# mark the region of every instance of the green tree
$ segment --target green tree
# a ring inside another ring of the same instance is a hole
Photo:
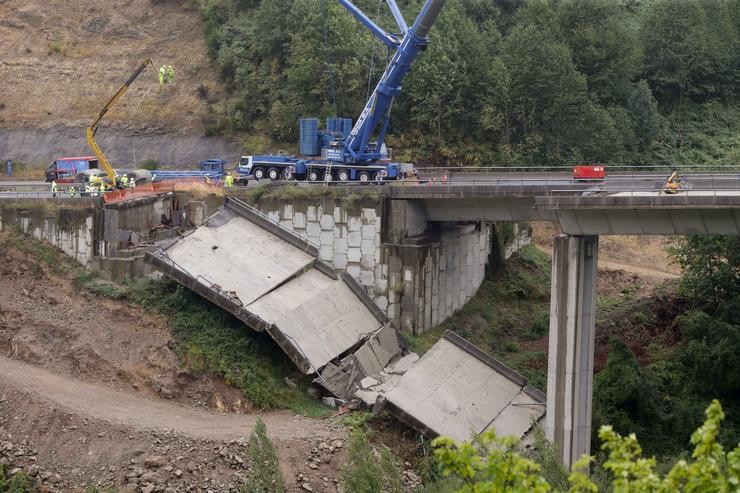
[[[629,84],[638,74],[640,67],[640,54],[638,49],[636,28],[632,18],[617,2],[609,0],[566,0],[560,4],[557,12],[559,23],[563,38],[570,48],[577,69],[586,76],[590,93],[597,97],[599,101],[608,103],[621,102]]]
[[[486,66],[489,55],[487,45],[491,40],[490,36],[497,37],[497,31],[488,32],[485,39],[479,26],[466,13],[462,5],[448,2],[431,32],[429,47],[415,63],[404,86],[405,95],[397,113],[393,114],[394,128],[409,128],[424,136],[418,144],[426,147],[426,153],[432,153],[452,162],[466,158],[450,151],[448,146],[469,139],[485,139],[480,129],[481,95],[485,94],[489,86]],[[406,119],[403,115],[404,110],[411,117]]]
[[[242,493],[282,493],[286,491],[280,470],[276,451],[271,441],[267,435],[267,429],[262,419],[258,418],[253,432],[250,437],[249,448],[250,466],[247,473],[245,483],[242,488]]]
[[[733,236],[690,236],[684,238],[670,251],[683,270],[681,283],[685,292],[695,299],[700,301],[708,308],[721,314],[734,315],[740,307],[740,238]]]
[[[642,40],[645,57],[645,74],[656,90],[664,99],[676,97],[680,102],[685,96],[702,98],[714,93],[713,78],[715,74],[712,49],[714,42],[706,13],[697,0],[658,0],[649,4],[642,27]]]
[[[632,120],[632,125],[637,144],[640,151],[646,151],[657,136],[660,129],[661,122],[656,101],[649,86],[646,81],[642,80],[636,83],[630,88],[627,98],[627,109]]]

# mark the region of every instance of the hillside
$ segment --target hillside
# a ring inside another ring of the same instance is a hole
[[[581,161],[618,165],[735,165],[738,161],[740,114],[738,107],[738,1],[646,1],[574,0],[529,2],[500,0],[447,2],[429,34],[429,46],[414,63],[394,104],[387,140],[396,158],[421,164],[497,166],[568,165]],[[249,148],[262,152],[298,140],[296,117],[357,116],[385,65],[385,48],[337,2],[314,0],[255,1],[211,0],[203,3],[207,42],[230,93],[223,109],[215,116],[219,130],[250,132]],[[367,0],[358,0],[356,5],[391,33],[397,28],[386,6]],[[409,22],[417,14],[421,2],[401,0],[397,3]]]
[[[207,57],[198,8],[190,8],[178,1],[133,0],[125,2],[81,0],[76,2],[8,0],[0,3],[0,87],[0,156],[21,161],[44,162],[59,154],[87,153],[83,127],[91,122],[106,102],[138,64],[150,57],[158,64],[170,64],[176,69],[176,84],[161,88],[153,71],[144,72],[125,96],[106,117],[98,133],[104,149],[114,161],[124,162],[152,158],[164,161],[180,161],[203,154],[190,140],[203,137],[212,102],[222,98],[221,86],[216,77],[214,65]],[[228,144],[220,139],[217,145],[202,142],[208,152],[215,153]]]

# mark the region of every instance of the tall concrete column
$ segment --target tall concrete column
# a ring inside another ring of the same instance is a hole
[[[572,236],[560,235],[554,239],[554,247],[552,271],[548,369],[546,429],[547,437],[556,444],[562,464],[570,467],[581,455],[590,453],[595,316],[596,283],[598,236]]]

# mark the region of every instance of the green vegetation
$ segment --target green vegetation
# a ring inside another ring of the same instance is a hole
[[[273,444],[267,435],[267,429],[263,421],[258,418],[253,432],[250,437],[249,448],[250,466],[247,472],[245,482],[241,489],[242,493],[284,493],[286,489],[280,471],[277,454]]]
[[[158,160],[150,158],[142,160],[139,164],[139,168],[149,170],[156,170],[158,169],[160,164]]]
[[[413,350],[425,353],[441,336],[448,329],[456,332],[518,371],[537,387],[546,390],[546,365],[545,348],[534,347],[530,342],[545,335],[548,329],[550,284],[550,261],[547,255],[533,246],[527,246],[505,263],[502,270],[494,272],[484,280],[474,297],[446,321],[418,336],[406,336]]]
[[[734,238],[690,238],[681,243],[676,253],[686,270],[680,294],[674,285],[657,286],[650,297],[637,297],[638,285],[625,287],[620,294],[599,299],[597,306],[597,351],[607,362],[597,366],[594,385],[592,449],[598,448],[597,431],[601,425],[610,424],[620,433],[636,433],[646,451],[657,456],[662,465],[687,452],[685,446],[692,432],[700,423],[702,410],[712,398],[719,397],[724,402],[729,416],[719,440],[727,447],[740,441],[738,368],[740,364],[740,329],[735,320],[739,306],[739,246]],[[546,390],[546,336],[549,324],[549,258],[534,247],[527,247],[506,262],[501,271],[491,273],[471,300],[444,323],[418,336],[408,338],[412,349],[425,353],[446,330],[454,330],[519,372],[538,388]]]
[[[632,301],[628,293],[621,302],[609,300],[599,306],[597,326],[607,329],[613,338],[607,364],[594,378],[593,429],[608,423],[621,433],[636,433],[645,450],[656,455],[663,462],[686,453],[683,446],[699,423],[702,408],[714,397],[721,399],[729,415],[718,441],[728,448],[740,442],[740,377],[740,324],[736,321],[740,305],[740,241],[733,237],[686,237],[671,251],[684,270],[680,285],[680,296],[656,293],[650,300]],[[641,333],[647,333],[650,343],[641,342]],[[640,361],[633,350],[641,350]],[[591,443],[596,443],[595,433]]]
[[[570,164],[580,161],[640,165],[737,165],[740,146],[740,114],[737,103],[740,62],[738,2],[731,0],[632,0],[498,1],[465,0],[447,3],[430,35],[430,47],[415,63],[394,106],[388,140],[398,159],[424,163],[482,165],[539,165]],[[385,48],[337,3],[326,0],[245,1],[241,0],[200,0],[207,44],[230,94],[210,124],[209,133],[247,133],[247,152],[275,151],[286,141],[297,147],[297,117],[342,115],[356,117],[385,65]],[[391,32],[397,29],[389,12],[370,0],[358,0],[357,5]],[[413,19],[422,4],[421,0],[399,0],[407,19]]]
[[[354,431],[350,438],[348,449],[348,462],[341,474],[341,480],[346,491],[356,493],[375,493],[379,492],[400,493],[404,492],[401,471],[396,459],[390,450],[385,447],[381,447],[377,456],[374,452],[365,433],[361,431]]]
[[[609,476],[609,486],[600,488],[583,472],[593,458],[585,456],[575,464],[567,479],[568,488],[562,484],[552,485],[542,474],[542,466],[518,453],[517,439],[510,437],[498,437],[492,432],[486,432],[473,443],[456,444],[450,439],[442,437],[434,441],[435,455],[439,462],[444,476],[451,476],[462,482],[462,487],[451,491],[463,493],[534,492],[564,491],[575,492],[596,492],[600,491],[673,493],[682,491],[725,492],[737,491],[740,481],[740,445],[726,453],[717,440],[724,415],[719,401],[715,400],[706,410],[706,422],[691,435],[691,444],[695,446],[691,458],[678,460],[666,474],[661,474],[656,468],[656,459],[642,456],[642,450],[634,434],[622,437],[609,426],[600,427],[599,436],[603,444],[601,448],[608,456],[602,466]]]
[[[79,286],[95,294],[139,304],[159,312],[167,317],[176,343],[176,350],[185,364],[194,371],[220,375],[241,390],[254,406],[261,409],[288,408],[305,415],[318,416],[326,415],[330,410],[304,392],[310,382],[297,372],[293,364],[267,335],[251,333],[242,322],[183,287],[171,281],[150,281],[120,285],[101,280],[91,274],[82,272],[75,276]],[[286,377],[299,384],[295,387],[286,384]]]
[[[333,200],[345,207],[351,207],[364,200],[378,200],[381,192],[375,189],[363,187],[362,189],[352,190],[345,187],[301,187],[294,184],[276,184],[264,182],[249,190],[244,198],[250,203],[254,204],[269,200],[285,201],[319,199]]]
[[[30,493],[33,491],[30,478],[25,472],[19,472],[11,476],[7,466],[3,464],[0,464],[0,493]]]

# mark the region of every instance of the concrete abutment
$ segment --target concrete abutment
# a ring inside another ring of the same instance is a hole
[[[466,303],[475,293],[484,279],[492,243],[493,223],[476,221],[462,222],[428,222],[421,203],[411,200],[396,200],[380,197],[349,202],[327,198],[297,199],[289,202],[278,199],[260,200],[255,206],[274,221],[306,238],[317,245],[320,259],[355,278],[381,309],[398,328],[413,334],[419,334],[445,320]],[[502,255],[509,256],[530,241],[530,229],[513,225],[502,249]]]

